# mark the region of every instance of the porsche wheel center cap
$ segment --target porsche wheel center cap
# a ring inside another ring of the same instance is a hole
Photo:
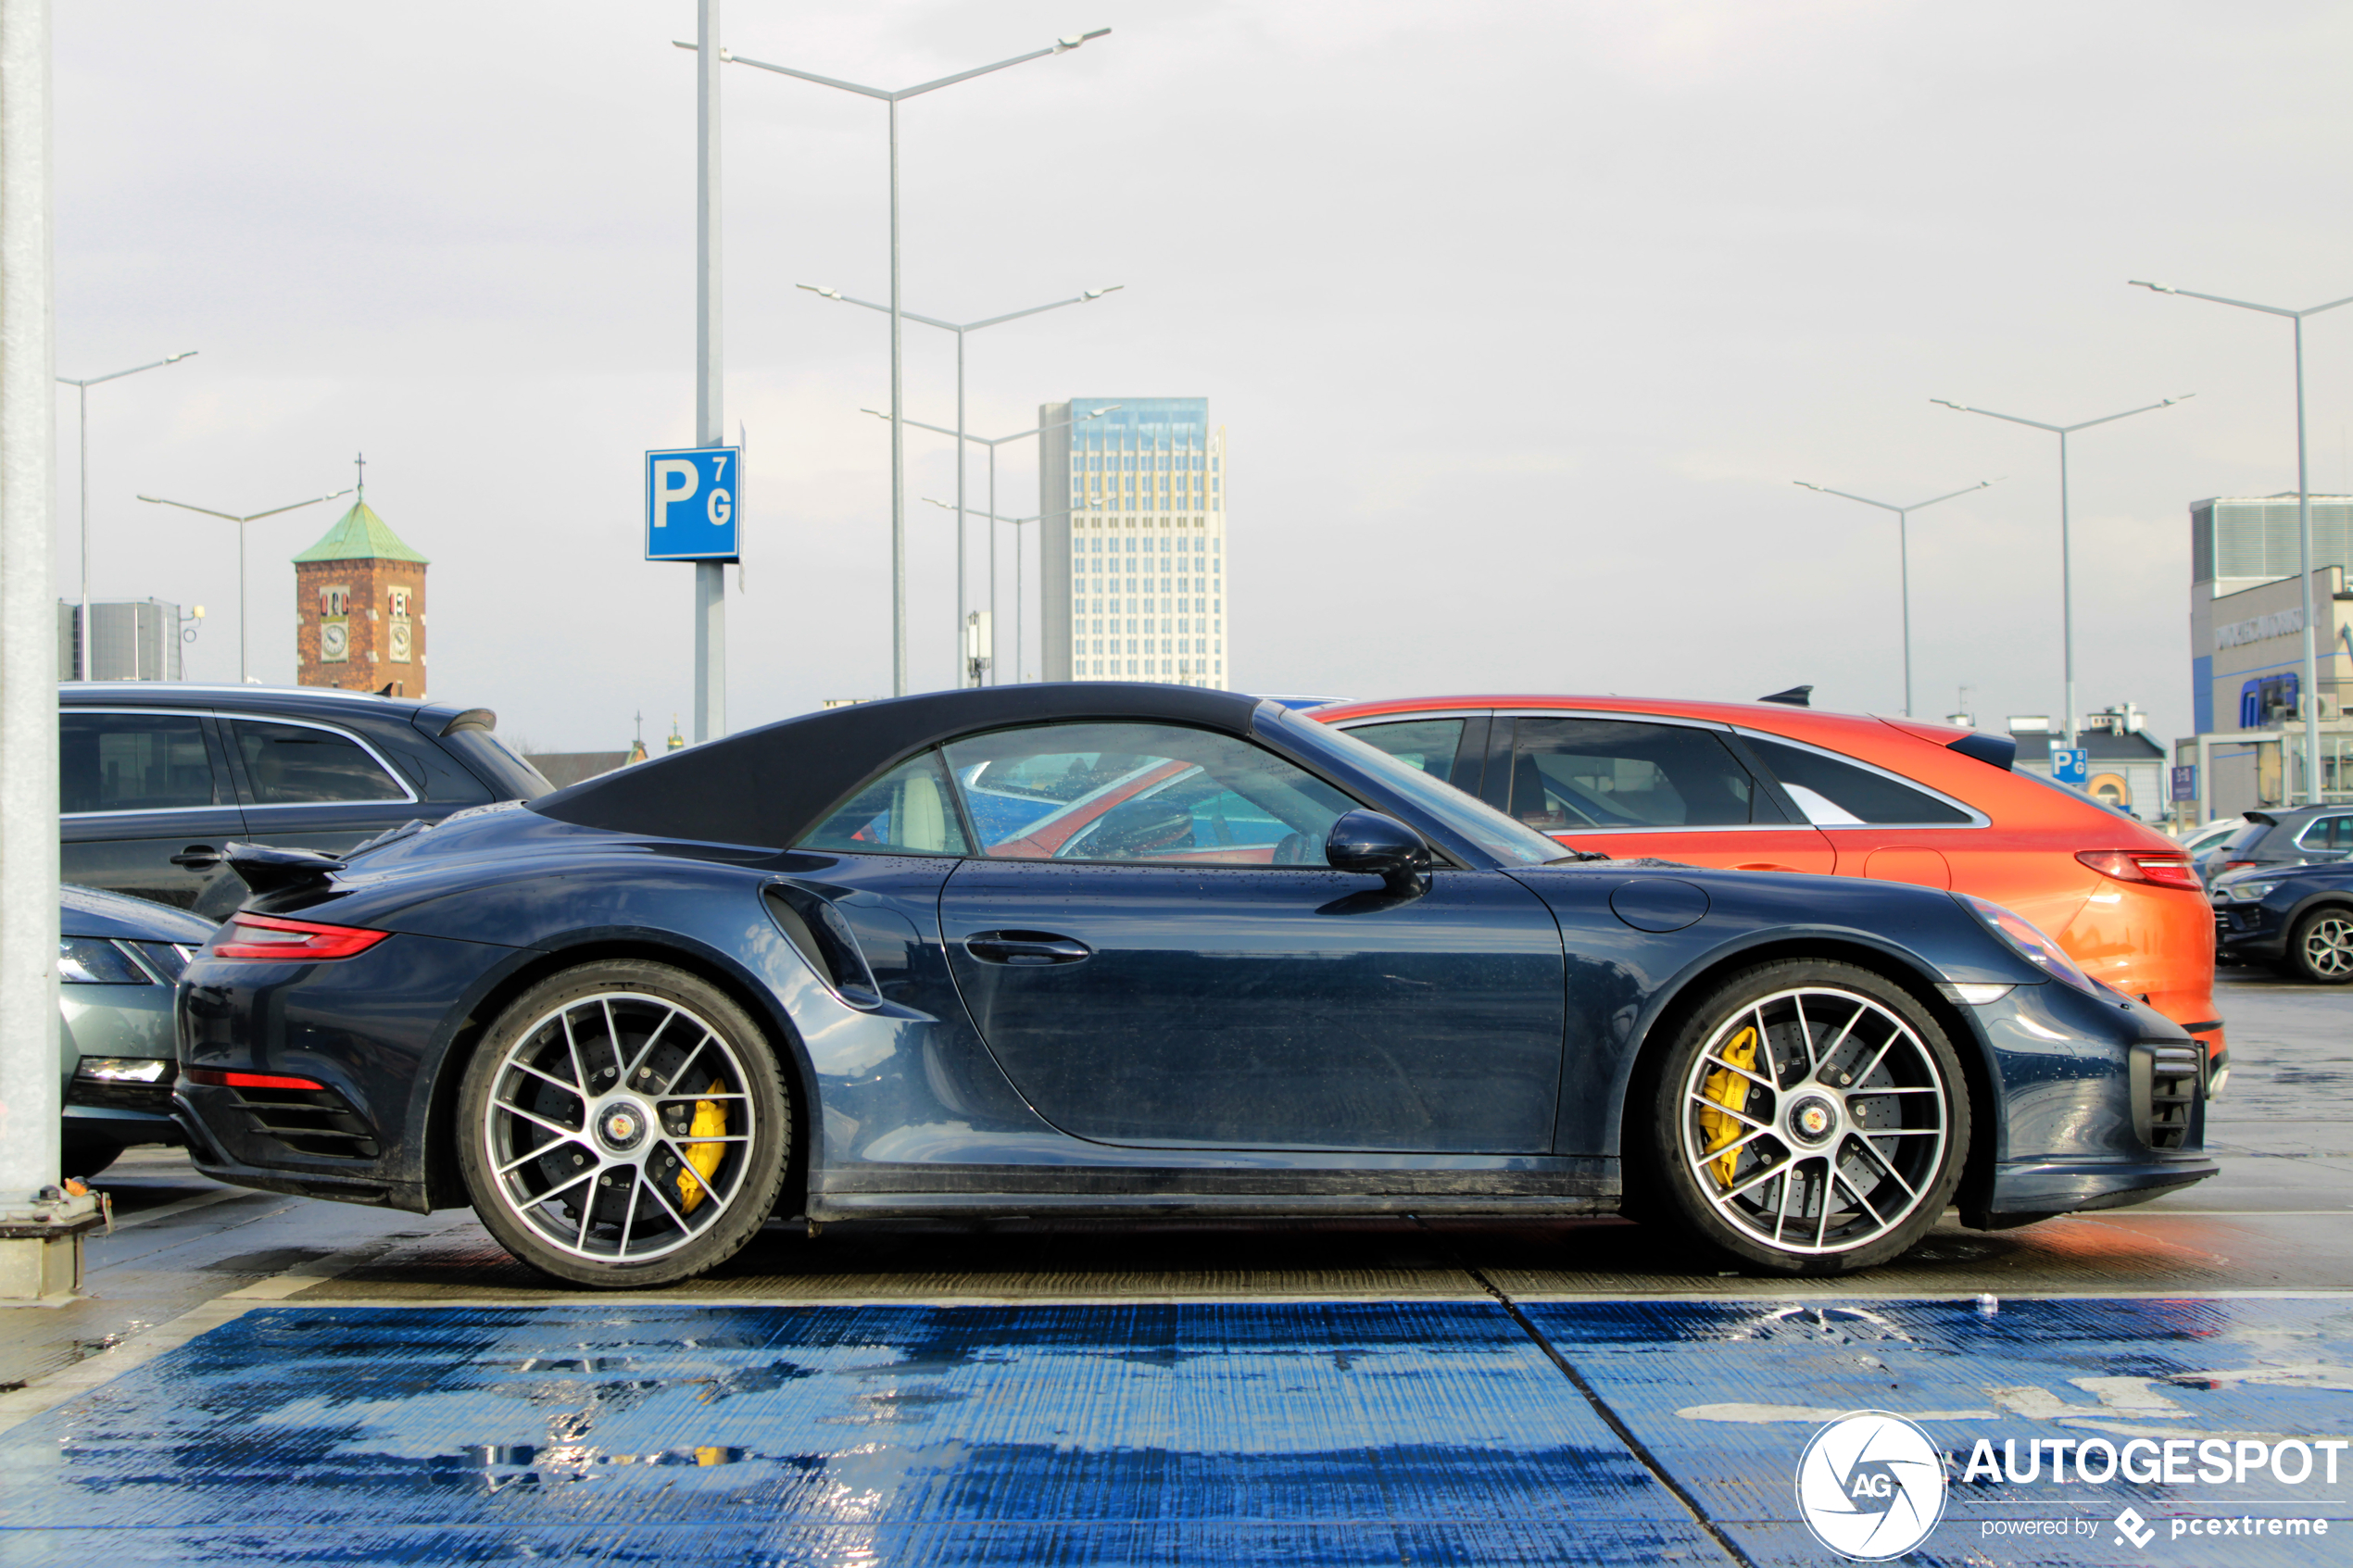
[[[1828,1137],[1837,1125],[1838,1118],[1836,1110],[1830,1101],[1820,1097],[1806,1097],[1792,1108],[1789,1118],[1790,1130],[1795,1137],[1808,1144],[1818,1144]]]
[[[626,1152],[644,1140],[650,1120],[643,1108],[632,1102],[609,1103],[598,1111],[596,1121],[598,1137],[606,1148],[616,1152]]]

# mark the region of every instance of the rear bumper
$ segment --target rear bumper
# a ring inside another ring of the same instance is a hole
[[[172,1119],[175,1141],[185,1141],[193,1167],[200,1173],[222,1183],[266,1191],[429,1213],[423,1185],[383,1180],[371,1175],[346,1175],[323,1172],[303,1172],[252,1164],[229,1153],[183,1098],[175,1097]]]
[[[184,1140],[182,1133],[171,1117],[128,1110],[69,1105],[63,1110],[62,1133],[68,1142],[109,1143],[126,1146],[148,1144],[178,1144]]]

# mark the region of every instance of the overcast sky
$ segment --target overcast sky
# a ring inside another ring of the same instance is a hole
[[[1798,478],[1903,503],[2002,478],[1913,520],[1918,712],[2054,713],[2062,701],[2056,442],[1930,404],[1938,396],[2067,423],[2191,392],[2196,398],[2075,440],[2077,659],[2085,708],[2133,699],[2166,738],[2188,731],[2187,502],[2295,487],[2291,347],[2285,322],[2125,287],[2130,277],[2302,307],[2353,293],[2344,175],[2353,9],[2316,4],[1446,4],[1013,0],[965,5],[731,0],[725,39],[737,52],[886,87],[925,81],[1108,24],[1110,38],[902,107],[906,307],[971,320],[1118,282],[1123,293],[971,338],[969,421],[982,434],[1027,429],[1040,403],[1077,395],[1205,395],[1230,441],[1229,646],[1238,687],[1368,696],[1472,689],[1743,697],[1811,682],[1818,706],[1893,713],[1903,703],[1894,519],[1793,486]],[[428,557],[432,693],[499,709],[504,733],[547,750],[619,746],[689,707],[689,570],[642,562],[641,451],[692,440],[694,99],[686,1],[397,5],[84,0],[57,10],[58,370],[86,377],[193,346],[200,357],[92,392],[94,594],[206,604],[191,678],[235,677],[233,529],[135,501],[138,491],[244,513],[345,485],[364,447],[371,505]],[[793,289],[807,281],[880,299],[887,290],[884,108],[871,100],[734,66],[724,77],[727,424],[747,430],[748,582],[730,596],[730,721],[737,728],[888,688],[888,473],[885,320]],[[916,501],[909,511],[912,686],[949,684],[954,629],[952,521]],[[323,532],[341,502],[252,527],[255,673],[293,679],[292,555]],[[2353,306],[2309,327],[2313,488],[2353,485]],[[908,329],[910,417],[952,421],[952,339]],[[76,595],[71,401],[60,404],[60,594]],[[952,495],[948,441],[910,433],[910,495]],[[1002,448],[1000,510],[1035,512],[1036,458],[1026,442]]]

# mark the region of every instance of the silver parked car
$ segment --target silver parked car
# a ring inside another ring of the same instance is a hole
[[[175,985],[192,953],[213,933],[215,923],[156,902],[69,884],[61,887],[59,968],[62,1017],[60,1069],[64,1084],[62,1173],[85,1178],[104,1169],[131,1145],[181,1142],[169,1110],[177,1067],[172,1006]]]

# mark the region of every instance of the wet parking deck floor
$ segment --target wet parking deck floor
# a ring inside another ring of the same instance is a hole
[[[507,1262],[466,1215],[392,1216],[245,1195],[218,1198],[164,1161],[128,1166],[124,1201],[184,1204],[94,1247],[92,1300],[0,1316],[5,1375],[36,1381],[0,1399],[0,1562],[267,1562],[1429,1563],[1835,1562],[1795,1517],[1796,1456],[1828,1414],[1868,1407],[1909,1416],[1957,1460],[1945,1519],[1912,1561],[1980,1563],[2313,1563],[2353,1560],[2353,1450],[2334,1482],[2137,1485],[1959,1480],[1974,1438],[2240,1441],[2353,1436],[2353,1268],[2344,1123],[2323,1113],[2350,1076],[2342,994],[2233,986],[2236,1081],[2215,1135],[2232,1159],[2216,1184],[2157,1206],[1987,1236],[1947,1227],[1900,1264],[1855,1280],[1803,1284],[1693,1273],[1653,1234],[1627,1224],[1215,1227],[768,1236],[724,1275],[653,1298],[614,1301],[564,1291]],[[2174,1516],[2268,1518],[2286,1512],[2331,1519],[2328,1537],[2173,1538]],[[1987,1525],[2067,1519],[2092,1529],[2066,1537],[1987,1536]],[[2142,1548],[2108,1525],[2129,1503],[2160,1531]]]

